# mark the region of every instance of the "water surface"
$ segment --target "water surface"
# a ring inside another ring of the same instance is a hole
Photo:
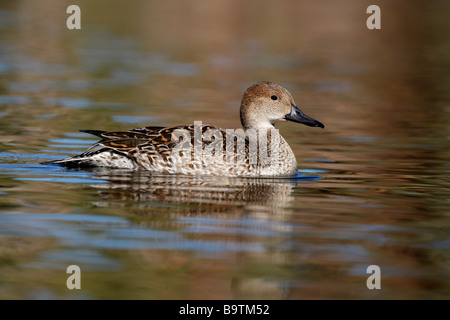
[[[82,11],[82,30],[70,31],[65,28],[65,4],[58,0],[1,2],[0,7],[0,299],[431,299],[449,299],[450,286],[449,157],[450,102],[448,2],[440,1],[424,4],[414,1],[379,2],[383,15],[382,30],[370,31],[365,27],[367,3],[351,1],[338,2],[288,1],[261,6],[257,1],[141,1],[78,1]],[[148,125],[175,125],[200,121],[228,128],[239,128],[239,101],[246,87],[263,79],[285,84],[303,111],[325,124],[325,130],[285,122],[277,126],[296,154],[300,171],[294,179],[263,179],[177,176],[122,170],[71,170],[40,163],[80,153],[97,140],[78,129],[120,130]],[[67,266],[79,265],[82,273],[82,290],[66,289]],[[381,268],[381,290],[369,290],[366,284],[370,264]]]

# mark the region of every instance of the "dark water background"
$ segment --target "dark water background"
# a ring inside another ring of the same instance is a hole
[[[450,135],[450,6],[448,1],[377,1],[382,13],[382,30],[366,29],[368,1],[258,1],[254,0],[120,1],[81,0],[82,30],[66,29],[66,9],[71,0],[21,1],[0,1],[0,299],[331,299],[450,299],[449,143]],[[176,125],[201,121],[227,128],[239,128],[239,102],[245,88],[259,80],[271,80],[286,85],[303,111],[325,124],[325,130],[286,123],[277,126],[298,157],[300,175],[295,179],[250,179],[171,176],[115,170],[78,171],[43,165],[39,162],[77,154],[97,140],[77,130],[82,129],[118,130],[149,125]],[[82,290],[68,290],[66,268],[75,263],[82,271]],[[368,265],[378,265],[381,270],[381,290],[369,290],[366,285]]]

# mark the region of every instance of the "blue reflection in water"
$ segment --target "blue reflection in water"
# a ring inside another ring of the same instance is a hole
[[[314,181],[318,180],[322,178],[321,176],[311,175],[305,175],[302,173],[308,173],[306,174],[315,173],[327,172],[322,170],[308,169],[301,169],[303,170],[298,170],[296,176],[289,178],[286,179],[293,181],[297,183],[301,183],[303,181]]]
[[[90,99],[78,98],[79,99],[71,98],[56,98],[50,97],[44,99],[45,104],[49,105],[53,105],[70,108],[88,108],[90,107],[92,103]]]
[[[124,123],[136,124],[139,123],[150,123],[154,122],[155,123],[159,121],[160,120],[156,117],[144,116],[128,116],[119,115],[115,116],[112,116],[112,119],[117,122]]]
[[[35,181],[50,182],[71,183],[82,183],[80,184],[87,183],[109,183],[108,181],[102,180],[97,180],[99,179],[94,180],[90,179],[74,178],[53,177],[45,177],[33,178],[27,177],[25,178],[16,178],[13,180],[22,181]]]
[[[29,97],[25,96],[4,95],[0,95],[0,103],[3,104],[12,104],[17,105],[30,103],[31,99]]]
[[[63,138],[59,139],[49,139],[48,141],[50,142],[62,144],[73,145],[86,145],[86,139],[80,139],[66,138]],[[77,146],[72,146],[75,147]]]
[[[91,184],[102,183],[109,183],[109,181],[100,179],[91,173],[82,171],[70,170],[57,166],[32,164],[18,164],[0,163],[0,174],[13,174],[16,176],[11,180],[20,181],[35,181],[52,182],[75,183],[87,183]],[[14,154],[0,153],[0,158],[9,158],[10,160],[14,160],[24,158],[29,159],[37,159],[35,161],[40,158],[42,158],[42,155],[36,154]]]
[[[107,269],[118,268],[118,262],[113,263],[110,258],[104,257],[99,250],[107,249],[134,250],[139,249],[191,251],[199,253],[210,253],[217,256],[225,252],[239,252],[243,251],[258,252],[265,252],[264,245],[254,241],[238,242],[215,240],[199,240],[186,238],[185,233],[188,234],[196,231],[188,228],[183,228],[179,231],[169,231],[138,227],[123,217],[75,214],[51,214],[1,213],[0,218],[0,234],[16,236],[28,236],[44,238],[55,238],[59,240],[59,246],[67,248],[47,251],[42,254],[37,261],[31,262],[26,266],[42,268],[61,268],[71,264],[83,263],[88,264],[92,268],[103,268],[108,265]],[[275,231],[260,232],[242,229],[239,233],[250,235],[264,235]],[[232,229],[217,231],[225,234],[233,232],[233,227]]]

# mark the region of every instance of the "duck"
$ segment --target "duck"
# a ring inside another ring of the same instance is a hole
[[[312,127],[325,128],[321,122],[307,115],[298,108],[290,92],[280,84],[268,81],[260,81],[250,86],[243,94],[240,106],[240,118],[242,129],[224,129],[197,121],[193,124],[170,127],[150,126],[121,131],[79,130],[102,139],[80,154],[62,159],[49,161],[44,163],[78,168],[91,167],[102,167],[135,170],[144,170],[157,173],[191,175],[207,175],[237,177],[292,177],[298,173],[298,165],[294,153],[287,142],[275,127],[276,122],[288,121]]]

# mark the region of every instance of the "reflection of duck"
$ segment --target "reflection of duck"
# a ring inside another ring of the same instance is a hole
[[[245,137],[233,131],[200,124],[168,128],[162,127],[147,127],[118,132],[110,132],[94,130],[84,131],[98,136],[103,139],[80,155],[50,162],[67,166],[99,166],[132,169],[143,169],[156,172],[229,176],[294,176],[297,171],[297,161],[289,145],[274,127],[275,122],[288,120],[314,127],[324,127],[322,123],[307,116],[298,109],[290,93],[283,86],[270,82],[260,82],[247,89],[243,96],[240,111],[241,122],[245,130]]]
[[[183,212],[187,211],[193,213],[210,212],[225,212],[232,211],[236,213],[245,211],[267,213],[277,211],[292,200],[291,194],[292,188],[297,184],[298,179],[303,180],[305,176],[297,179],[263,178],[214,177],[179,175],[158,174],[142,171],[138,172],[130,170],[108,170],[97,168],[91,170],[98,178],[110,182],[102,184],[92,184],[99,192],[100,199],[94,203],[99,206],[128,206],[137,208],[150,201],[154,205],[160,204],[166,206],[172,204],[182,204],[179,208]],[[171,209],[176,211],[176,207]],[[120,202],[110,201],[119,200]],[[306,177],[310,179],[315,177]]]

